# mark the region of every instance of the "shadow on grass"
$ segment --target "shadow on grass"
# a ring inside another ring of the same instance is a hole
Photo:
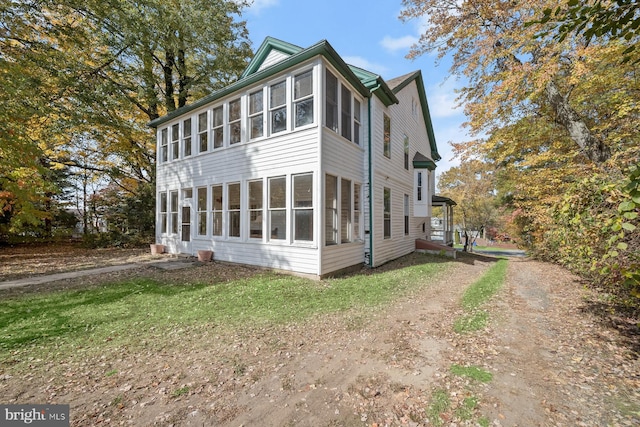
[[[0,349],[9,350],[43,339],[54,339],[67,335],[90,333],[94,327],[136,316],[136,308],[131,300],[127,303],[127,299],[136,295],[150,295],[170,297],[198,290],[207,285],[168,285],[144,278],[119,284],[112,284],[96,288],[67,292],[57,292],[23,298],[12,299],[0,303],[0,330],[4,331],[0,344]],[[104,312],[104,307],[117,305],[118,303],[129,304],[126,310],[116,313]]]

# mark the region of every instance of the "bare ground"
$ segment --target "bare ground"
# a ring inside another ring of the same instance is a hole
[[[559,267],[525,259],[510,261],[506,286],[485,306],[491,318],[490,327],[480,332],[462,335],[453,332],[453,322],[461,315],[460,298],[464,289],[484,272],[494,260],[490,257],[466,256],[445,276],[428,279],[425,289],[379,310],[357,315],[349,314],[321,316],[301,324],[273,327],[246,326],[232,333],[212,328],[176,329],[163,348],[141,345],[142,350],[116,349],[97,358],[81,352],[64,361],[33,360],[33,369],[28,375],[13,375],[10,361],[0,361],[0,393],[3,403],[70,403],[73,426],[113,425],[212,426],[360,426],[476,425],[483,422],[496,426],[634,426],[640,424],[640,371],[637,328],[633,320],[607,314],[594,294],[574,276]],[[114,264],[151,257],[144,250],[79,252],[74,248],[21,251],[0,248],[0,281],[18,278],[30,274]],[[253,268],[210,263],[183,270],[165,271],[146,266],[107,275],[3,291],[0,297],[52,289],[83,287],[140,275],[178,281],[219,281],[256,272]],[[451,374],[451,365],[478,366],[494,375],[487,384]],[[433,415],[434,395],[443,391],[451,404]],[[417,261],[415,254],[382,267],[395,268]],[[464,405],[471,400],[478,404],[470,410]]]

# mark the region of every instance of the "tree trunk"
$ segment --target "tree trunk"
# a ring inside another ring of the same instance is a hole
[[[187,102],[190,82],[190,79],[187,73],[187,70],[185,56],[185,49],[179,49],[178,51],[177,66],[179,83],[178,104],[178,108],[185,106]]]
[[[172,50],[168,49],[165,54],[165,62],[163,65],[165,88],[165,102],[166,108],[168,113],[174,111],[176,108],[174,96],[173,75],[173,70],[175,63],[175,56]]]
[[[592,161],[599,166],[611,157],[610,149],[599,139],[594,136],[580,116],[570,105],[566,97],[561,94],[555,82],[551,81],[546,85],[546,97],[554,112],[556,122],[563,126],[568,132],[573,141],[577,143],[583,153]]]

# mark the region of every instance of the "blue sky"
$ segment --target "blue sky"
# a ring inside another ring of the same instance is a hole
[[[452,156],[449,141],[458,142],[470,139],[461,125],[466,120],[461,108],[455,109],[455,87],[460,84],[453,78],[447,78],[450,63],[445,57],[438,66],[435,55],[424,55],[414,60],[404,58],[425,27],[417,19],[404,23],[398,18],[402,9],[401,1],[343,0],[256,0],[243,14],[255,52],[267,35],[305,48],[325,39],[331,44],[347,63],[363,68],[380,75],[386,80],[417,70],[422,71],[438,149],[442,157],[436,171],[438,175],[460,162]]]

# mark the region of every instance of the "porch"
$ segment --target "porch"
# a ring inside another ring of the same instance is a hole
[[[431,229],[430,239],[432,242],[441,244],[447,246],[453,246],[454,242],[454,225],[453,206],[457,205],[456,202],[449,198],[443,196],[433,195],[432,198],[432,206]]]

